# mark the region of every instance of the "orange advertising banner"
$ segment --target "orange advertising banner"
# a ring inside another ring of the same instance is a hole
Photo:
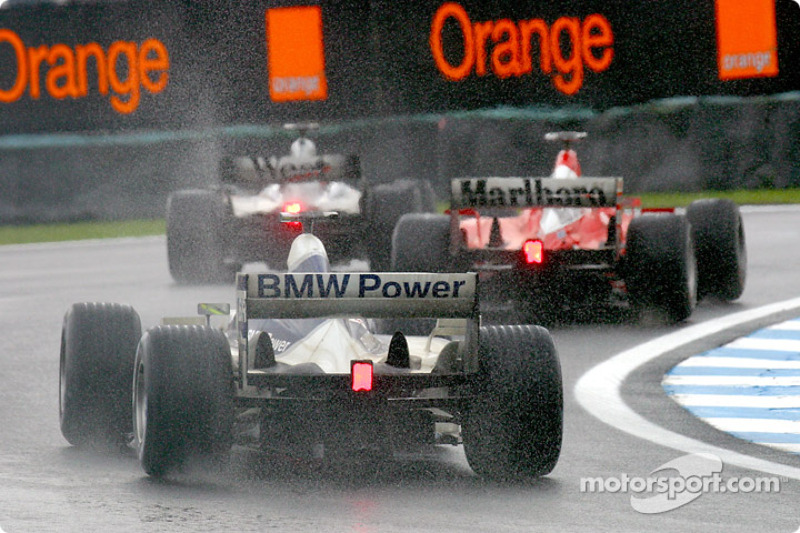
[[[142,92],[157,94],[165,90],[168,84],[170,64],[169,53],[164,43],[154,38],[149,38],[140,43],[119,40],[112,42],[106,49],[95,42],[71,45],[59,43],[28,46],[16,32],[0,27],[0,45],[5,45],[13,51],[14,67],[4,65],[8,70],[14,72],[13,83],[8,90],[0,88],[0,103],[13,103],[21,99],[27,93],[31,100],[38,100],[45,94],[57,100],[87,98],[92,90],[106,96],[111,92],[110,101],[111,107],[120,114],[130,114],[138,108]]]
[[[719,78],[723,80],[778,76],[778,64],[775,10],[775,0],[716,0],[716,18]]]
[[[266,10],[267,47],[270,99],[275,102],[283,102],[327,99],[327,81],[325,73],[324,47],[321,8],[317,6],[289,7],[274,8]]]

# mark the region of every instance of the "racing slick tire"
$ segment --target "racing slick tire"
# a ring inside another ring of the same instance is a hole
[[[695,308],[697,301],[697,269],[690,225],[686,217],[674,214],[660,214],[658,215],[645,215],[632,220],[628,229],[625,271],[625,280],[631,304],[638,310],[652,308],[662,313],[668,321],[679,322],[689,317]]]
[[[392,237],[391,256],[391,270],[397,272],[449,272],[453,267],[449,252],[450,244],[450,216],[430,213],[415,213],[403,215],[396,224]]]
[[[426,197],[425,187],[419,182],[407,179],[403,179],[387,184],[378,185],[372,188],[367,197],[365,210],[367,215],[364,240],[367,246],[367,254],[372,271],[385,271],[390,269],[392,249],[392,237],[395,226],[402,215],[409,213],[421,213],[426,211],[430,208],[431,200]],[[428,188],[428,194],[432,194],[432,188]]]
[[[559,459],[563,433],[563,390],[560,363],[552,338],[546,328],[530,325],[483,326],[480,331],[480,373],[474,397],[464,417],[462,428],[465,455],[472,469],[480,476],[497,480],[523,480],[545,475],[552,471]]]
[[[224,334],[218,330],[203,326],[159,326],[146,332],[142,337],[137,350],[133,378],[134,443],[141,466],[148,475],[160,477],[180,469],[191,459],[217,460],[223,458],[231,449],[234,414],[232,368],[230,349]]]
[[[450,235],[450,216],[431,213],[412,213],[401,216],[395,227],[392,238],[391,271],[396,272],[448,272],[454,270],[449,257]],[[392,319],[380,319],[376,323],[381,333],[391,334],[401,330],[404,334],[427,336],[435,325],[435,319],[414,319],[394,318]]]
[[[63,322],[60,353],[59,412],[61,432],[68,442],[74,446],[111,447],[126,444],[132,432],[131,386],[137,344],[141,335],[141,324],[139,315],[130,306],[106,303],[75,303],[67,313]]]
[[[226,262],[225,244],[228,224],[231,216],[223,196],[216,192],[208,190],[187,190],[175,192],[169,195],[167,203],[167,250],[170,273],[179,284],[229,282],[233,280],[239,265]]]
[[[698,297],[710,295],[726,301],[731,301],[740,297],[745,287],[747,260],[743,222],[738,207],[732,200],[713,198],[694,201],[687,207],[687,217],[691,224],[697,259]]]

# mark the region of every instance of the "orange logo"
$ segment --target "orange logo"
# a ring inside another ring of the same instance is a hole
[[[574,94],[583,86],[585,66],[594,72],[602,72],[610,66],[614,53],[613,47],[614,37],[609,21],[602,14],[591,14],[582,21],[574,17],[562,17],[555,20],[550,27],[543,19],[531,19],[516,21],[508,19],[472,23],[464,7],[453,1],[440,6],[433,18],[429,41],[434,61],[438,69],[450,81],[461,81],[471,75],[484,76],[488,74],[488,68],[498,78],[518,77],[531,74],[533,70],[534,39],[538,45],[539,67],[542,73],[551,75],[554,86],[561,92],[568,95]],[[461,34],[463,53],[459,64],[452,64],[445,55],[442,36],[446,23],[455,24]],[[562,42],[568,44],[568,53],[562,47]]]
[[[43,88],[52,98],[61,99],[69,97],[75,99],[87,97],[89,93],[88,65],[91,61],[97,74],[96,85],[99,93],[105,95],[113,91],[110,101],[112,107],[121,114],[130,114],[138,108],[142,88],[153,94],[163,91],[168,84],[169,58],[165,45],[157,39],[148,39],[139,45],[135,42],[121,41],[113,42],[106,51],[97,42],[72,47],[59,43],[51,46],[26,47],[21,38],[13,31],[0,28],[0,45],[11,45],[16,61],[16,76],[12,87],[0,87],[0,103],[11,103],[20,99],[27,90],[31,99],[39,99]],[[125,74],[120,77],[120,69]]]
[[[778,76],[777,44],[774,0],[716,0],[716,12],[719,79],[726,80],[760,77]]]
[[[267,45],[270,96],[273,101],[280,102],[307,100],[325,100],[327,96],[327,83],[324,67],[324,52],[321,9],[319,6],[300,6],[296,7],[273,8],[266,11]]]

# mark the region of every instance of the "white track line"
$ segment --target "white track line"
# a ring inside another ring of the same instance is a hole
[[[750,321],[762,319],[771,315],[800,308],[800,297],[729,315],[688,327],[652,340],[625,351],[593,367],[580,378],[575,387],[575,395],[580,405],[592,415],[609,425],[637,437],[687,453],[707,452],[719,456],[724,463],[779,476],[800,480],[800,468],[785,465],[753,457],[687,437],[654,424],[631,409],[622,398],[620,389],[626,377],[639,367],[673,350],[695,341]]]
[[[706,385],[710,386],[753,387],[779,387],[800,386],[800,376],[781,377],[761,376],[730,376],[708,375],[676,375],[670,374],[665,377],[662,383],[665,385],[688,385],[699,386]]]
[[[793,331],[800,331],[800,320],[797,319],[770,326],[764,329],[770,330]]]
[[[742,407],[784,409],[800,408],[800,396],[772,396],[738,395],[688,394],[679,394],[668,395],[680,405],[695,407]]]
[[[688,359],[680,363],[680,368],[687,369],[696,367],[707,368],[733,368],[764,369],[767,365],[770,369],[783,370],[800,370],[800,360],[768,360],[756,358],[723,357],[699,354]]]
[[[792,340],[770,339],[744,337],[725,345],[730,348],[753,349],[772,351],[777,351],[800,352],[800,341]]]
[[[792,453],[796,454],[800,454],[800,444],[788,443],[771,443],[763,442],[762,445]]]
[[[756,418],[730,418],[706,417],[702,420],[723,431],[731,433],[786,433],[797,434],[800,430],[800,420],[779,420]]]

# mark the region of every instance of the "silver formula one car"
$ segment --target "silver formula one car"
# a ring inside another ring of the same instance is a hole
[[[128,442],[136,448],[143,471],[153,476],[168,475],[196,457],[226,455],[235,443],[308,458],[352,457],[355,452],[412,452],[429,450],[433,445],[463,445],[470,465],[479,475],[503,479],[527,478],[549,474],[559,458],[562,436],[563,393],[559,360],[548,330],[535,326],[480,326],[476,274],[330,272],[323,243],[308,233],[296,238],[289,255],[290,273],[238,273],[236,305],[229,327],[209,326],[213,314],[229,315],[229,304],[200,304],[200,316],[170,320],[141,334],[140,319],[131,307],[115,304],[81,303],[73,305],[64,319],[61,354],[60,415],[62,433],[73,446]]]
[[[423,180],[400,179],[389,183],[370,183],[363,175],[359,159],[356,155],[319,154],[316,145],[305,133],[318,127],[313,123],[286,126],[299,132],[288,155],[268,158],[255,156],[225,158],[220,165],[220,183],[214,188],[174,191],[167,200],[167,247],[170,273],[177,282],[188,283],[231,281],[244,262],[262,262],[273,268],[282,269],[294,237],[308,230],[302,222],[281,220],[281,212],[306,213],[337,212],[339,217],[316,220],[313,232],[325,243],[332,262],[342,262],[357,258],[369,260],[371,270],[388,270],[391,250],[391,236],[395,223],[402,214],[435,211],[435,198],[430,183]]]

